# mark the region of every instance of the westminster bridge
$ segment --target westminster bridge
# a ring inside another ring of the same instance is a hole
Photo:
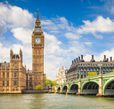
[[[96,76],[92,77],[88,76],[89,77],[83,78],[81,80],[81,78],[74,81],[70,81],[61,85],[58,85],[56,88],[56,92],[59,93],[73,94],[82,95],[89,95],[104,96],[114,96],[114,72],[110,72],[112,73],[102,74],[100,74]]]

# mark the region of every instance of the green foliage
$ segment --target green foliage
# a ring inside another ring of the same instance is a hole
[[[52,86],[56,86],[57,84],[55,80],[53,81],[52,82]]]
[[[43,86],[42,85],[38,85],[34,88],[37,90],[43,90]]]
[[[45,81],[45,85],[47,86],[51,84],[51,80],[47,79]]]
[[[55,86],[57,85],[57,84],[55,80],[52,80],[46,79],[45,84],[47,86],[52,86],[50,87]]]

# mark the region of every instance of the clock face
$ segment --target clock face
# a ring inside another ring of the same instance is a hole
[[[36,44],[39,44],[41,42],[40,38],[36,38],[35,41]]]

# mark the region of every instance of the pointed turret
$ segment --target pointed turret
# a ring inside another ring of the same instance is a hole
[[[35,22],[35,26],[34,31],[35,34],[39,34],[42,33],[41,25],[41,21],[40,21],[39,17],[38,17]]]
[[[41,23],[39,18],[37,18],[35,22],[35,28],[41,27]]]
[[[23,56],[21,48],[19,52],[19,53],[21,61],[22,63],[23,61]]]
[[[10,61],[12,58],[13,54],[13,50],[11,48],[10,50]]]

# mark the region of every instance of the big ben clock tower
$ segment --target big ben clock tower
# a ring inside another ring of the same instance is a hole
[[[45,77],[44,70],[44,37],[43,32],[41,28],[41,23],[39,18],[37,18],[35,23],[35,27],[32,35],[32,65],[33,79],[33,88],[35,89],[37,85],[41,85],[44,86],[44,81]]]

